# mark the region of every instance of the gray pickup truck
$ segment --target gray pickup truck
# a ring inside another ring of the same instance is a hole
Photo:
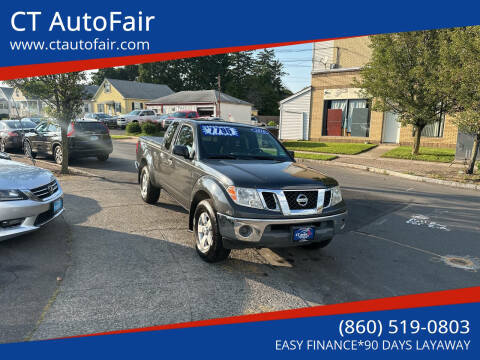
[[[306,166],[296,163],[292,152],[287,151],[279,141],[263,128],[228,122],[185,120],[175,120],[168,128],[163,138],[153,137],[141,137],[137,144],[137,156],[136,165],[141,194],[144,201],[150,204],[157,202],[162,188],[189,212],[189,229],[193,231],[196,242],[196,249],[201,258],[209,262],[219,261],[227,258],[231,249],[247,248],[304,246],[314,248],[328,245],[336,233],[344,228],[347,214],[346,206],[336,180]]]

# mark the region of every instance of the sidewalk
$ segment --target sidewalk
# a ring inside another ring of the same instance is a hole
[[[375,170],[383,170],[439,180],[450,181],[466,184],[472,184],[480,186],[480,174],[472,175],[466,175],[464,171],[466,167],[464,164],[454,163],[443,163],[412,160],[385,158],[380,157],[385,153],[393,148],[389,145],[380,145],[371,150],[357,155],[350,155],[332,154],[338,157],[333,160],[324,163],[357,168],[371,168],[370,171]]]

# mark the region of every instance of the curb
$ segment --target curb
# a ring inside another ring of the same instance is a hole
[[[91,177],[99,177],[98,175],[70,166],[69,165],[69,170],[70,174],[77,175],[79,175]],[[54,166],[59,169],[61,168],[61,166],[53,162],[53,163],[48,161],[39,159],[35,159],[35,162],[38,163],[42,163]]]
[[[294,159],[300,162],[314,162],[323,164],[357,169],[378,174],[387,175],[398,177],[419,182],[430,183],[434,184],[466,189],[480,191],[480,185],[460,183],[461,182],[450,181],[419,176],[407,174],[395,171],[362,165],[346,163],[320,160],[305,159],[299,158]]]

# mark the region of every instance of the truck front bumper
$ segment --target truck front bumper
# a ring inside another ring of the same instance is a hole
[[[270,247],[289,247],[324,241],[330,239],[345,227],[347,214],[346,211],[339,214],[320,217],[276,219],[255,219],[237,218],[219,213],[217,214],[220,234],[222,235],[225,248]],[[315,227],[315,233],[314,239],[310,241],[293,241],[293,228],[301,226]]]

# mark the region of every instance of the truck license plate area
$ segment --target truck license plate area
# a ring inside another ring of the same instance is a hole
[[[314,239],[315,233],[315,228],[310,226],[311,227],[299,227],[293,228],[293,241],[296,242],[310,241]]]

